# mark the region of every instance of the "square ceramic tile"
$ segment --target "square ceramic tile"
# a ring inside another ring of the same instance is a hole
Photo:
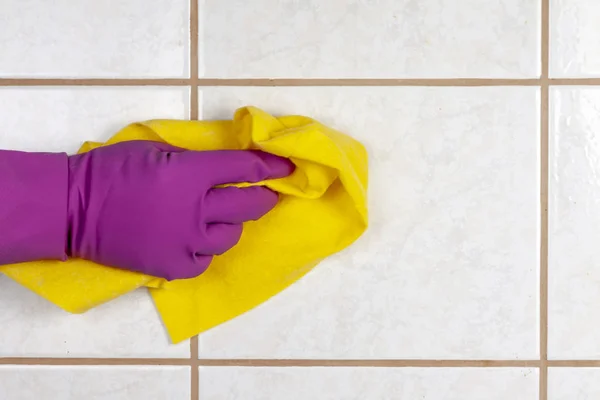
[[[321,400],[394,400],[398,399],[489,400],[538,400],[538,371],[533,369],[459,368],[349,368],[296,368],[292,367],[280,368],[240,368],[212,367],[200,369],[200,399],[221,400],[304,400],[308,399]]]
[[[3,399],[10,400],[78,400],[82,399],[89,400],[186,400],[190,398],[190,374],[189,367],[129,367],[121,366],[99,367],[91,367],[1,366],[0,371],[0,392]]]
[[[581,77],[600,76],[600,54],[597,50],[600,46],[600,26],[597,22],[600,18],[600,3],[595,0],[551,0],[550,16],[550,76],[555,77]]]
[[[203,118],[229,118],[238,106],[253,104],[275,114],[305,114],[363,141],[370,153],[370,227],[364,236],[349,249],[324,261],[299,282],[252,311],[200,336],[200,357],[213,358],[329,358],[531,359],[538,357],[538,305],[539,101],[537,88],[516,87],[494,88],[369,87],[239,88],[206,88],[203,92]]]
[[[0,77],[189,77],[189,0],[123,0],[119,1],[25,0],[2,0],[0,11]]]
[[[597,318],[600,301],[600,254],[598,250],[600,241],[600,141],[600,88],[554,87],[551,92],[549,202],[549,357],[556,359],[596,359],[600,358],[600,342],[597,334],[600,324]]]
[[[145,290],[121,298],[81,315],[68,314],[5,277],[0,277],[0,326],[11,327],[0,332],[0,356],[117,357],[188,357],[189,345],[185,342],[176,346],[171,345],[152,303]],[[105,140],[122,127],[131,122],[152,118],[188,118],[188,88],[68,88],[0,88],[0,119],[2,126],[0,133],[0,148],[33,151],[60,151],[75,152],[84,140]]]
[[[548,374],[548,400],[595,400],[600,398],[600,369],[596,368],[550,368]]]
[[[125,295],[82,314],[71,314],[60,309],[39,296],[0,274],[0,326],[8,328],[0,330],[0,357],[162,357],[189,357],[189,342],[185,341],[176,345],[171,344],[150,296],[146,289],[141,289]]]
[[[522,1],[518,0],[485,1],[473,0],[434,0],[324,1],[262,0],[249,2],[244,0],[205,0],[201,15],[201,38],[205,59],[202,73],[209,77],[232,78],[252,77],[327,78],[424,78],[488,77],[498,78],[539,76],[539,43],[540,9],[539,0]]]
[[[76,152],[82,143],[87,140],[104,141],[130,122],[158,118],[189,118],[189,88],[139,87],[26,87],[0,87],[0,119],[1,123],[0,136],[0,148],[30,151]]]

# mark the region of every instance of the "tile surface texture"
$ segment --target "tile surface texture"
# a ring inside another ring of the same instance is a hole
[[[549,371],[549,393],[548,400],[594,400],[600,398],[600,369],[596,368],[551,368]]]
[[[0,326],[5,327],[2,332],[0,344],[0,357],[134,357],[138,358],[155,357],[173,357],[184,358],[189,357],[189,343],[186,341],[176,345],[171,344],[150,297],[145,289],[140,289],[82,314],[69,314],[6,277],[2,276],[0,280]]]
[[[437,368],[334,368],[224,368],[215,367],[200,369],[200,399],[221,400],[274,400],[278,399],[295,400],[313,399],[318,400],[381,400],[414,399],[474,400],[537,400],[537,371],[530,369],[502,369],[490,368],[482,369],[460,368],[451,369]]]
[[[293,88],[206,88],[203,92],[203,118],[229,118],[236,107],[250,103],[276,114],[293,113],[309,115],[364,142],[370,154],[370,229],[349,250],[325,260],[298,283],[256,309],[200,336],[200,356],[208,358],[352,358],[508,359],[537,358],[538,341],[537,294],[538,281],[538,92],[533,88]]]
[[[82,367],[64,366],[58,367],[36,366],[10,367],[0,366],[0,392],[5,400],[83,400],[186,400],[190,398],[190,376],[189,367],[144,367],[140,366],[128,367],[119,366],[101,367]]]
[[[600,2],[593,0],[551,0],[551,14],[550,33],[551,37],[550,50],[550,76],[555,77],[600,77],[600,54],[597,50],[600,46],[600,26],[597,22],[600,18]]]
[[[59,77],[63,78],[106,77],[187,77],[189,73],[189,0],[132,0],[106,1],[84,0],[80,1],[62,0],[47,1],[43,0],[3,0],[0,9],[0,77]]]
[[[27,151],[76,152],[85,140],[103,141],[131,122],[149,119],[170,118],[189,118],[189,88],[144,87],[49,87],[45,88],[33,87],[28,88],[0,87],[0,119],[2,126],[0,130],[0,148]]]
[[[551,91],[550,130],[550,148],[549,265],[549,358],[570,359],[600,359],[600,343],[598,339],[598,321],[596,317],[600,298],[600,258],[598,250],[600,238],[600,137],[600,88],[556,87]]]
[[[2,330],[0,345],[0,356],[91,357],[189,357],[189,347],[187,342],[174,346],[170,344],[161,322],[148,294],[142,290],[116,300],[82,315],[70,315],[2,275],[0,279],[0,326],[11,328]],[[0,148],[30,151],[62,151],[75,152],[85,140],[105,140],[127,123],[150,118],[188,118],[188,88],[79,88],[65,87],[61,88],[0,88],[0,119],[2,126],[0,133]]]
[[[465,0],[458,2],[450,0],[307,1],[283,1],[261,0],[250,2],[243,0],[204,0],[202,29],[200,39],[205,56],[200,75],[223,78],[257,77],[318,78],[453,78],[461,77],[480,78],[534,77],[539,75],[539,0],[524,1],[516,0],[485,1]]]

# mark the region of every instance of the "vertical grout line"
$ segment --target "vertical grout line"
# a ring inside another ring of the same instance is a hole
[[[549,121],[549,38],[549,27],[550,9],[549,0],[541,0],[541,71],[540,116],[540,283],[539,287],[540,305],[540,329],[539,336],[540,341],[539,400],[548,400],[548,395],[548,187],[549,165],[548,159]]]
[[[199,369],[198,350],[199,346],[198,341],[198,336],[195,336],[190,339],[190,357],[191,379],[191,400],[199,400]]]
[[[198,0],[190,0],[190,72],[189,70],[190,78],[190,119],[194,120],[198,119],[199,106],[198,95],[198,85],[199,51],[199,20],[198,16],[199,12],[198,7]]]
[[[541,166],[540,173],[540,280],[540,389],[540,400],[547,400],[548,350],[548,117],[549,89],[547,83],[541,87],[541,96],[540,159]]]
[[[197,120],[199,116],[198,72],[199,66],[199,0],[190,0],[190,24],[189,28],[190,56],[190,120]],[[195,336],[190,339],[190,375],[191,383],[190,395],[191,400],[199,400],[199,376],[198,353],[198,337]]]
[[[549,62],[550,30],[549,26],[550,12],[550,6],[549,4],[550,0],[541,0],[541,69],[541,84],[548,83],[549,79]]]

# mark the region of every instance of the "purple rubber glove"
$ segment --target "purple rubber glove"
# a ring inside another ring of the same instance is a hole
[[[61,259],[66,255],[86,259],[105,265],[137,271],[171,280],[195,277],[206,270],[214,255],[225,252],[237,243],[241,235],[243,222],[260,218],[277,204],[278,195],[266,188],[213,188],[218,185],[240,182],[253,182],[284,177],[292,172],[293,166],[290,161],[258,151],[225,151],[193,152],[154,142],[131,141],[100,148],[87,153],[67,158],[63,155],[37,153],[0,152],[0,190],[14,193],[5,197],[0,193],[0,264],[46,259]],[[15,178],[4,179],[5,170]]]

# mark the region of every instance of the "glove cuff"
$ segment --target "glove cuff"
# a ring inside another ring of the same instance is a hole
[[[0,150],[0,265],[50,259],[66,260],[67,226],[68,159],[65,153],[31,153]]]

